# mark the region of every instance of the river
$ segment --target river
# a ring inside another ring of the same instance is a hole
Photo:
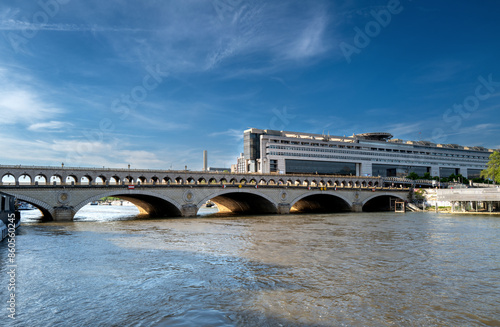
[[[15,239],[15,321],[8,317],[8,241],[0,243],[1,326],[303,326],[500,326],[500,218],[493,216],[473,216],[426,213],[364,213],[212,217],[205,216],[191,219],[138,219],[135,207],[86,206],[72,223],[40,223],[28,212],[23,212],[23,223]]]

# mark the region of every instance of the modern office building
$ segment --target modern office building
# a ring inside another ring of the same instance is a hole
[[[433,176],[447,177],[453,174],[459,174],[469,178],[479,177],[481,170],[485,169],[490,155],[494,150],[478,147],[470,147],[453,144],[437,144],[425,141],[405,141],[398,139],[393,139],[390,133],[368,133],[349,136],[335,136],[316,134],[258,129],[252,128],[244,131],[244,154],[238,158],[237,172],[282,173],[310,173],[352,175],[361,176],[406,177],[409,173],[414,172],[421,176],[428,172]]]

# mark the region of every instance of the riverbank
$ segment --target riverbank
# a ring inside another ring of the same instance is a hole
[[[450,207],[444,208],[444,209],[440,207],[439,209],[438,207],[438,213],[460,214],[464,214],[481,215],[494,215],[500,216],[500,212],[479,211],[456,211],[452,212]],[[436,212],[434,207],[429,207],[424,210],[424,212]]]

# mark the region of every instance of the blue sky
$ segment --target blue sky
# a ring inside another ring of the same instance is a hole
[[[243,149],[242,132],[249,127],[341,135],[379,131],[390,132],[397,138],[500,148],[500,20],[500,2],[492,0],[477,2],[463,0],[423,1],[411,0],[369,1],[354,0],[338,1],[185,0],[181,1],[69,0],[20,1],[3,1],[0,5],[0,114],[1,164],[92,166],[179,169],[202,169],[202,150],[208,150],[209,167],[230,166]]]

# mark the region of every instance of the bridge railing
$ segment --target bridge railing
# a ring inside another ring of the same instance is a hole
[[[328,174],[284,174],[276,172],[264,173],[255,172],[243,173],[224,171],[223,172],[217,171],[204,171],[186,170],[152,169],[129,168],[83,167],[59,166],[42,166],[12,165],[0,165],[0,169],[24,169],[47,170],[55,170],[59,171],[63,170],[72,171],[86,171],[101,172],[105,171],[110,172],[116,171],[117,172],[144,172],[153,173],[176,174],[198,174],[221,175],[238,175],[261,176],[280,176],[284,178],[287,177],[309,177],[314,176],[326,178],[350,178],[375,179],[377,180],[381,178],[380,176],[354,176],[350,175]]]
[[[240,188],[291,188],[317,190],[331,191],[334,190],[360,190],[377,191],[381,190],[402,191],[409,191],[411,188],[403,187],[359,186],[336,186],[304,185],[274,184],[269,185],[265,184],[252,184],[248,183],[244,184],[236,183],[215,183],[211,184],[205,183],[200,184],[178,183],[149,183],[127,184],[62,184],[58,183],[52,184],[41,184],[37,185],[33,184],[8,184],[4,183],[0,188],[10,189],[15,188],[29,189],[36,188],[107,188],[123,188],[133,190],[133,189],[165,187],[195,187]]]

